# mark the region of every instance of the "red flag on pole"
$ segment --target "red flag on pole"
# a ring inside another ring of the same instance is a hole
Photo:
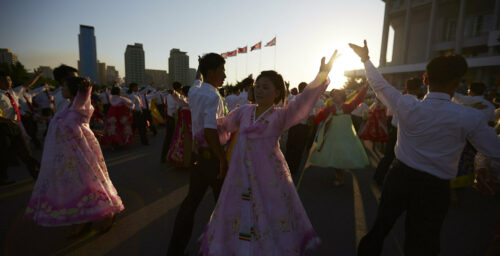
[[[262,42],[258,42],[258,43],[251,47],[251,51],[261,49]]]
[[[221,55],[225,60],[228,56],[228,52],[224,52],[226,53],[222,53]]]
[[[265,45],[265,47],[274,46],[276,45],[276,37],[275,37]]]
[[[228,58],[229,57],[237,56],[237,52],[239,51],[235,50],[233,51],[231,51],[226,53]]]
[[[238,53],[247,53],[247,46],[240,48],[238,48]]]

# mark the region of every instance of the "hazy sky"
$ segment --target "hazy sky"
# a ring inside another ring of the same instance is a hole
[[[84,1],[68,0],[3,0],[0,18],[0,48],[8,48],[18,55],[19,60],[29,69],[43,65],[54,67],[62,63],[76,66],[78,58],[78,37],[80,24],[95,26],[98,59],[108,65],[116,66],[122,78],[124,74],[124,53],[127,44],[142,43],[145,51],[146,68],[168,70],[168,57],[171,48],[179,48],[190,56],[190,67],[197,68],[197,55],[210,52],[222,53],[246,45],[250,46],[262,40],[264,44],[277,35],[277,45],[226,59],[227,82],[240,80],[252,72],[256,76],[261,70],[276,69],[295,88],[300,81],[311,81],[319,68],[320,57],[332,54],[334,49],[339,49],[343,54],[331,75],[333,82],[330,88],[343,86],[343,69],[361,68],[361,64],[348,47],[347,42],[362,43],[362,39],[368,39],[372,60],[378,65],[385,2],[381,0],[309,0],[283,0],[251,1],[207,0],[203,1],[183,0],[146,1],[88,0]]]

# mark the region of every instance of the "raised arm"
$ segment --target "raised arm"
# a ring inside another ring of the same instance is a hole
[[[395,113],[397,103],[402,96],[400,92],[389,84],[382,76],[370,61],[368,47],[365,39],[364,43],[364,47],[352,44],[348,44],[353,50],[361,59],[364,64],[367,78],[369,84],[374,91],[376,95],[382,102],[385,105],[394,113]]]
[[[330,80],[328,79],[328,75],[332,67],[333,63],[339,56],[336,50],[331,57],[327,64],[324,57],[322,57],[320,69],[315,79],[310,83],[306,87],[303,92],[296,96],[294,100],[293,100],[283,108],[285,118],[282,129],[285,130],[298,123],[302,120],[308,117],[310,112],[315,106],[317,102],[326,89],[329,84]]]
[[[74,99],[71,108],[76,111],[85,116],[91,117],[90,116],[92,115],[93,109],[91,102],[91,98],[92,86],[89,80],[85,80],[82,85],[81,84],[79,88],[77,94]]]
[[[48,90],[48,86],[47,84],[44,86],[42,86],[28,91],[28,93],[32,96],[30,97],[34,97],[36,96],[42,92],[46,90]]]
[[[368,89],[368,85],[365,85],[364,87],[360,89],[352,101],[346,104],[344,104],[343,109],[344,113],[348,114],[352,112],[353,110],[357,108],[359,104],[361,104],[364,100]]]
[[[37,69],[39,70],[35,70],[34,75],[29,82],[23,85],[25,87],[28,89],[30,88],[36,83],[43,73],[43,70],[41,69]]]

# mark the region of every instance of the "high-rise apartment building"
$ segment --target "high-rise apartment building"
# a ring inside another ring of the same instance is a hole
[[[94,27],[84,25],[80,25],[80,34],[78,35],[79,41],[79,55],[80,59],[78,63],[79,73],[80,76],[87,77],[94,82],[98,82],[97,54],[96,51],[96,39],[94,33]]]
[[[103,86],[107,85],[107,75],[106,64],[101,62],[98,62],[98,73],[99,85]]]
[[[151,84],[156,88],[167,88],[168,80],[168,75],[166,70],[157,70],[147,69],[145,70],[146,76],[146,83],[151,85]]]
[[[7,63],[11,65],[15,65],[18,61],[17,55],[13,53],[10,49],[0,49],[0,63]]]
[[[106,80],[108,85],[113,85],[114,83],[119,81],[119,74],[115,67],[113,66],[107,66],[106,69]]]
[[[136,43],[133,45],[127,45],[125,53],[125,80],[127,85],[131,83],[136,83],[140,86],[144,86],[146,84],[145,69],[145,56],[142,44]]]
[[[191,86],[189,75],[189,58],[186,53],[174,48],[170,50],[169,65],[169,87],[175,81],[179,82],[183,85]]]

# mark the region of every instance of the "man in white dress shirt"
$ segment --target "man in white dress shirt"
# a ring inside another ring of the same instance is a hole
[[[398,119],[388,108],[387,112],[389,117],[387,122],[388,130],[388,136],[385,148],[384,155],[380,160],[375,171],[374,178],[375,181],[379,187],[382,187],[386,174],[389,168],[395,157],[394,149],[397,141],[397,135]],[[407,79],[405,83],[405,90],[409,96],[413,97],[418,100],[418,95],[422,95],[422,79],[412,77]]]
[[[475,83],[470,84],[468,91],[468,95],[464,95],[459,93],[455,93],[453,98],[453,102],[459,104],[477,108],[485,115],[486,120],[490,126],[494,126],[495,116],[495,107],[491,102],[484,98],[484,96],[486,89],[486,85],[482,83],[478,82],[473,82]]]
[[[169,90],[169,91],[166,97],[166,132],[161,153],[161,161],[162,163],[166,162],[166,156],[170,147],[173,135],[175,131],[175,115],[180,107],[177,96],[181,92],[182,84],[176,81],[172,83],[173,90]]]
[[[104,116],[105,116],[107,112],[111,105],[110,102],[110,94],[109,89],[108,87],[104,87],[103,86],[102,91],[99,95],[99,99],[100,101],[103,105]]]
[[[27,133],[30,137],[32,142],[37,149],[41,149],[41,143],[37,137],[38,126],[37,125],[37,119],[39,119],[39,116],[33,104],[33,97],[34,97],[43,92],[48,90],[48,84],[39,87],[28,91],[25,90],[23,94],[19,98],[19,103],[21,112],[22,120],[23,125]]]
[[[467,63],[462,56],[440,56],[431,60],[426,68],[429,92],[421,102],[410,95],[404,95],[387,83],[370,61],[366,41],[363,47],[349,44],[364,64],[369,83],[378,97],[398,118],[398,137],[395,149],[396,159],[385,180],[376,219],[372,228],[360,242],[357,255],[380,255],[385,238],[400,215],[406,211],[406,223],[404,252],[406,256],[419,255],[438,255],[440,251],[440,235],[441,227],[448,210],[450,191],[450,180],[456,178],[460,156],[467,140],[482,154],[493,159],[500,159],[500,140],[492,128],[488,126],[484,116],[478,110],[453,103],[451,99],[467,69]]]
[[[228,166],[228,164],[224,150],[219,139],[219,135],[217,129],[217,119],[224,116],[224,104],[217,90],[223,83],[226,76],[224,67],[225,61],[223,57],[215,53],[209,53],[202,57],[199,62],[199,66],[198,70],[203,77],[204,81],[199,87],[195,85],[190,89],[188,98],[189,100],[192,119],[193,141],[193,149],[197,163],[190,172],[190,182],[188,194],[182,203],[176,217],[174,228],[169,245],[167,255],[171,256],[186,255],[184,251],[190,239],[192,231],[196,209],[203,198],[208,187],[211,187],[216,201],[217,201]]]
[[[138,89],[138,85],[135,83],[131,83],[128,88],[129,88],[127,97],[134,103],[134,107],[132,112],[133,114],[133,122],[132,126],[135,133],[136,128],[137,130],[138,128],[140,134],[141,142],[144,145],[149,145],[148,136],[147,138],[146,131],[146,121],[144,118],[142,110],[143,108],[143,103],[141,99],[139,90]]]
[[[19,103],[19,99],[25,91],[35,84],[43,72],[37,70],[33,79],[25,85],[12,88],[12,81],[9,75],[4,74],[0,74],[0,186],[14,183],[15,182],[8,179],[8,167],[11,157],[19,157],[26,166],[34,179],[36,180],[39,172],[40,163],[33,157],[25,138],[27,135],[22,124],[21,112]]]

